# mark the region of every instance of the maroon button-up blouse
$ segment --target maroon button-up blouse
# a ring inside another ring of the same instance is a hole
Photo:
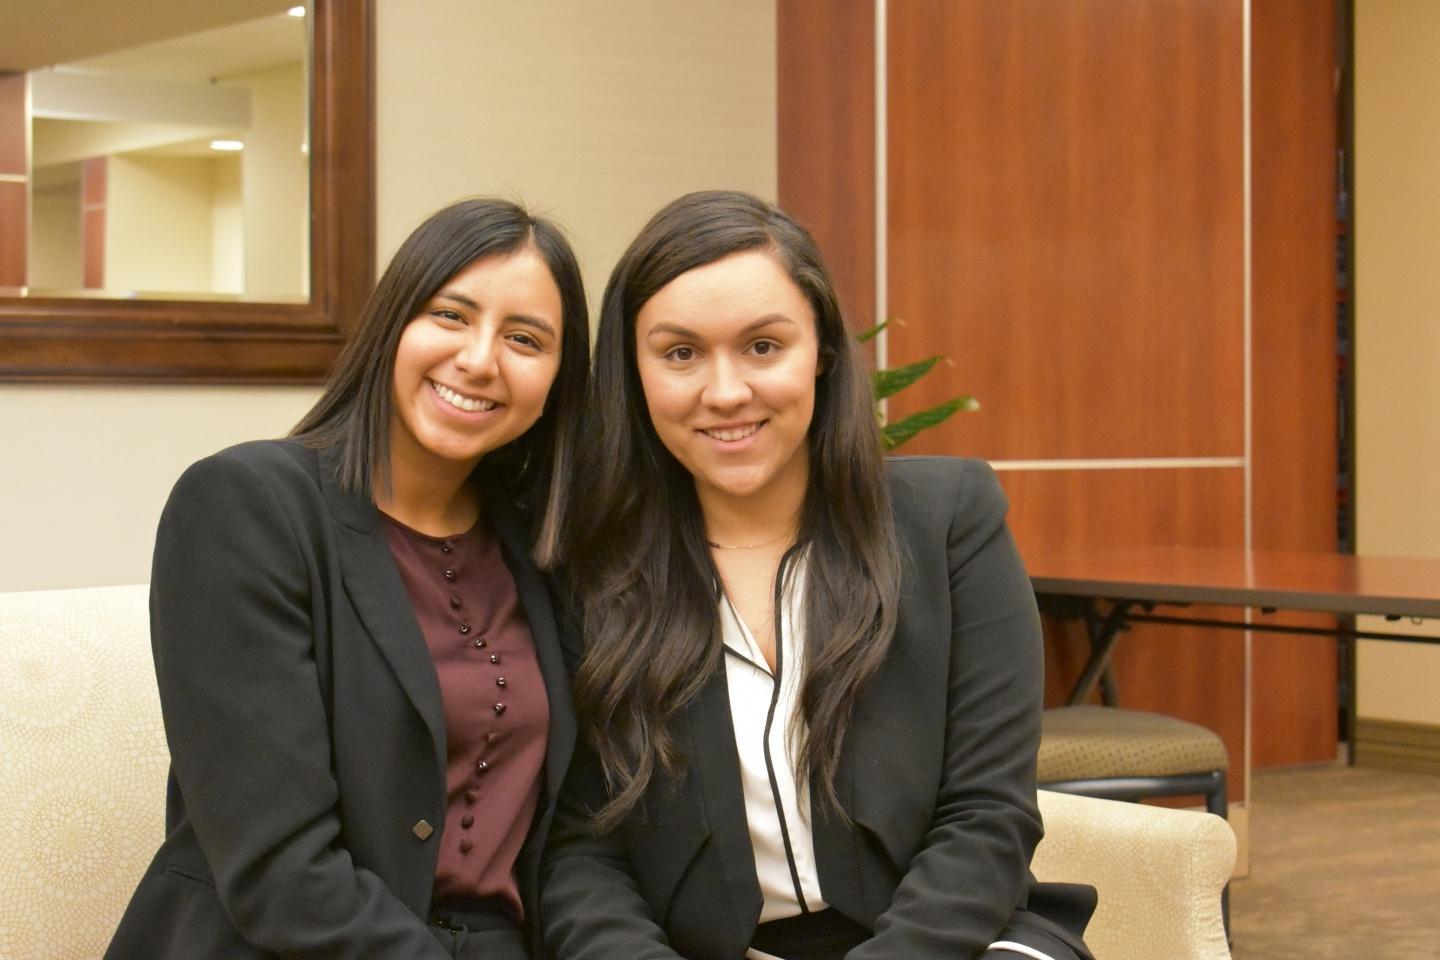
[[[538,805],[549,723],[549,706],[528,623],[497,538],[483,519],[467,533],[449,538],[428,537],[383,514],[387,538],[434,663],[442,694],[447,740],[447,807],[434,887],[435,899],[496,898],[512,906],[517,921],[524,916],[513,869]]]

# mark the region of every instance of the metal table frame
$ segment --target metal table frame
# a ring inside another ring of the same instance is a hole
[[[1341,681],[1347,728],[1341,732],[1353,758],[1355,715],[1355,640],[1363,638],[1440,645],[1440,636],[1398,631],[1359,630],[1355,625],[1356,615],[1378,615],[1389,621],[1440,619],[1440,558],[1389,558],[1197,548],[1142,548],[1133,550],[1026,557],[1034,589],[1048,613],[1084,621],[1090,645],[1089,655],[1067,699],[1072,706],[1085,700],[1099,685],[1104,703],[1117,706],[1120,697],[1109,659],[1121,634],[1140,623],[1336,637],[1341,641]],[[1341,620],[1334,629],[1264,622],[1263,618],[1282,610],[1337,615]],[[1187,607],[1199,604],[1243,609],[1244,619],[1208,616],[1179,616],[1154,613],[1157,607]]]

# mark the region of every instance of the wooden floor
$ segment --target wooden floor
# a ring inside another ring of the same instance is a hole
[[[1327,767],[1255,773],[1251,795],[1251,875],[1231,885],[1233,960],[1410,960],[1440,957],[1440,776],[1355,767]]]

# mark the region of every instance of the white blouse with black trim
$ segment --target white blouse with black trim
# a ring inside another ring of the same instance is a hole
[[[784,585],[776,618],[775,668],[772,672],[755,638],[728,598],[721,595],[720,612],[727,684],[749,829],[763,902],[760,923],[826,909],[816,865],[808,793],[797,783],[794,745],[801,721],[797,711],[805,633],[803,617],[805,562],[803,556],[793,558],[793,571],[780,570]],[[1021,944],[997,940],[989,949],[1007,951],[1036,960],[1053,960],[1049,955]],[[751,948],[745,955],[750,960],[784,960]]]

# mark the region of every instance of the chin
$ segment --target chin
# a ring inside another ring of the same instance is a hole
[[[713,475],[699,478],[703,484],[717,491],[733,497],[743,497],[753,495],[763,490],[774,479],[772,474],[750,473],[741,475],[729,474]]]
[[[459,442],[451,441],[445,438],[435,438],[428,442],[422,442],[423,448],[433,457],[439,460],[457,463],[461,462],[477,460],[490,450],[489,445]]]

